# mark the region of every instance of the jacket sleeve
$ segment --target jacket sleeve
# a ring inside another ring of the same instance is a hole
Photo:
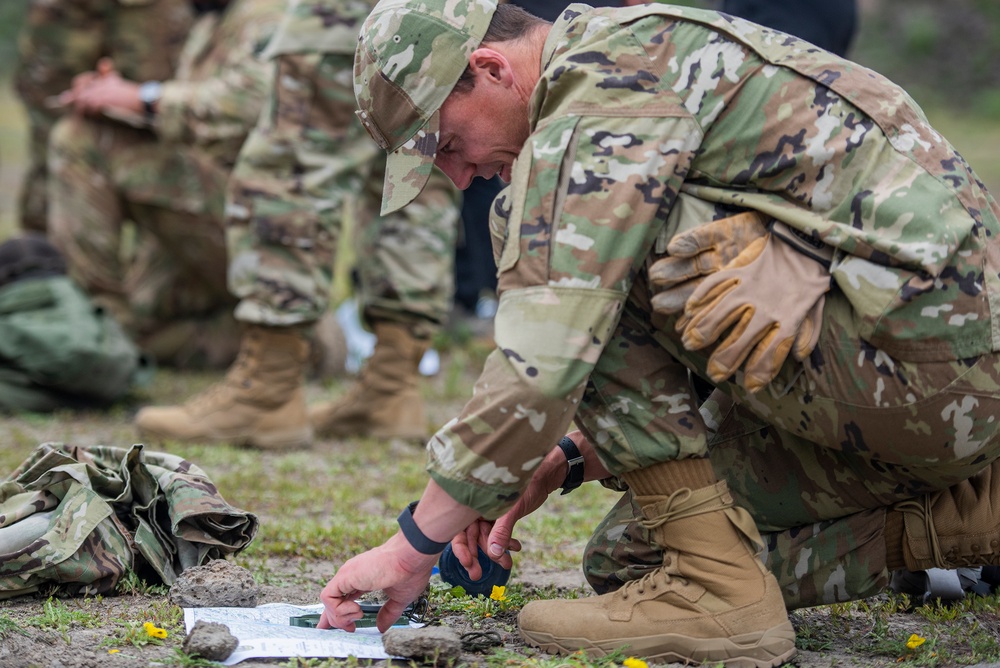
[[[223,57],[214,69],[215,75],[203,80],[177,78],[164,83],[161,98],[157,106],[157,134],[166,140],[203,145],[229,145],[233,147],[229,161],[234,161],[238,150],[248,132],[255,124],[267,97],[273,72],[273,64],[263,58],[262,53],[281,16],[279,9],[268,12],[263,6],[255,12],[245,12],[238,30],[222,32],[212,37],[229,42],[223,47],[213,45],[212,54],[223,53]],[[241,5],[237,4],[232,9],[239,10]]]
[[[692,119],[678,109],[676,115],[648,118],[561,115],[533,134],[516,162],[508,195],[510,213],[499,265],[500,304],[495,320],[496,350],[489,356],[472,398],[459,416],[439,430],[429,443],[430,475],[456,499],[489,517],[498,517],[519,494],[544,456],[567,429],[580,404],[587,382],[618,324],[629,291],[654,242],[687,169],[700,135]]]

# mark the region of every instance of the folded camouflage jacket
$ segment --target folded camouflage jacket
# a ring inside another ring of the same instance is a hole
[[[203,471],[191,462],[167,453],[145,451],[141,444],[126,449],[103,446],[83,447],[48,442],[39,446],[0,486],[0,598],[28,594],[50,585],[65,595],[91,595],[113,591],[120,578],[130,570],[149,580],[157,578],[169,586],[183,570],[244,549],[259,529],[257,516],[229,505]]]

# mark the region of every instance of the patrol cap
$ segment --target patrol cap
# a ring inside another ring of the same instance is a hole
[[[410,202],[420,193],[430,175],[439,141],[439,109],[467,67],[471,53],[480,46],[497,6],[496,0],[380,0],[362,26],[355,56],[355,92],[359,108],[356,113],[371,136],[388,153],[382,207],[383,215],[397,210]]]

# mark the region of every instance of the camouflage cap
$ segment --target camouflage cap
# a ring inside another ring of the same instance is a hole
[[[355,92],[359,108],[356,113],[373,139],[388,153],[382,211],[386,214],[405,206],[419,194],[428,179],[435,158],[439,136],[439,109],[468,65],[470,55],[481,44],[497,5],[495,0],[381,0],[362,26],[355,58]]]

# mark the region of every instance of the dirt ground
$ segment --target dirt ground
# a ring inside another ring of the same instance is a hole
[[[102,668],[106,666],[129,668],[161,664],[181,665],[174,652],[184,640],[181,634],[169,635],[162,646],[122,647],[114,655],[100,645],[113,630],[106,626],[91,628],[73,627],[64,632],[39,629],[22,624],[29,618],[39,615],[44,599],[36,597],[23,598],[0,602],[0,615],[5,614],[22,623],[21,632],[10,633],[0,641],[0,668]],[[806,622],[812,626],[835,625],[841,630],[839,643],[817,651],[800,650],[792,664],[800,668],[853,667],[882,668],[900,665],[899,657],[880,657],[864,650],[865,620],[833,620],[825,608],[794,612],[791,619],[798,626]],[[451,627],[460,633],[471,631],[497,631],[503,640],[503,647],[526,658],[545,656],[526,646],[516,633],[516,613],[474,621],[454,613],[438,618],[431,609],[429,619]],[[141,618],[143,612],[163,597],[138,595],[108,597],[101,600],[64,599],[66,606],[92,612],[96,610],[108,618]],[[568,591],[584,586],[582,575],[574,571],[546,571],[527,564],[515,574],[520,581],[541,587],[554,586]],[[260,603],[279,602],[307,605],[315,603],[313,591],[278,585],[263,585]],[[296,560],[271,560],[268,565],[276,579],[298,577],[329,572],[333,565],[317,561],[310,563],[305,574]],[[919,620],[905,616],[897,616],[890,620],[888,632],[898,637],[906,637],[919,629]],[[487,666],[486,653],[464,652],[458,666]],[[245,661],[237,665],[247,668],[260,668],[294,664],[287,659]],[[410,665],[401,661],[373,661],[372,665]],[[976,664],[976,668],[1000,668],[1000,663]],[[948,666],[958,664],[932,663],[928,665]]]
[[[185,665],[176,652],[184,640],[182,631],[169,635],[162,645],[122,646],[112,655],[102,642],[120,632],[120,619],[142,619],[145,612],[167,597],[160,595],[123,595],[94,599],[62,599],[68,609],[86,611],[101,621],[96,627],[72,626],[65,630],[39,629],[25,622],[41,614],[46,598],[34,595],[0,602],[0,616],[6,615],[18,622],[21,628],[0,637],[0,668],[101,668],[108,666],[127,668],[156,665]],[[790,615],[799,635],[800,650],[790,665],[806,668],[850,667],[885,668],[892,666],[944,666],[971,665],[977,668],[1000,668],[1000,663],[980,663],[958,659],[920,661],[887,655],[874,649],[878,637],[908,638],[911,634],[924,632],[925,622],[916,614],[894,614],[883,620],[885,626],[875,629],[869,616],[856,612],[833,611],[828,607],[795,611]],[[278,602],[307,605],[316,603],[313,588],[291,586],[287,583],[321,579],[337,565],[314,559],[303,566],[299,559],[269,559],[266,564],[271,584],[262,584],[259,604]],[[526,665],[531,659],[548,657],[525,645],[516,632],[516,610],[486,620],[452,613],[438,614],[431,608],[426,620],[448,626],[462,634],[472,631],[498,631],[506,649],[516,657],[503,665],[509,666]],[[552,588],[569,593],[586,591],[586,584],[579,570],[551,570],[536,565],[524,554],[515,569],[512,580],[540,588]],[[247,668],[317,665],[319,661],[295,663],[288,659],[247,660],[237,665]],[[466,651],[456,665],[474,667],[502,665],[488,662],[488,653]],[[973,623],[992,625],[993,638],[1000,638],[1000,618],[995,614],[979,614]],[[412,665],[402,661],[363,661],[341,665]],[[817,645],[809,644],[815,637],[824,639]],[[970,623],[968,619],[955,619],[956,624]],[[566,667],[587,665],[579,660]]]

